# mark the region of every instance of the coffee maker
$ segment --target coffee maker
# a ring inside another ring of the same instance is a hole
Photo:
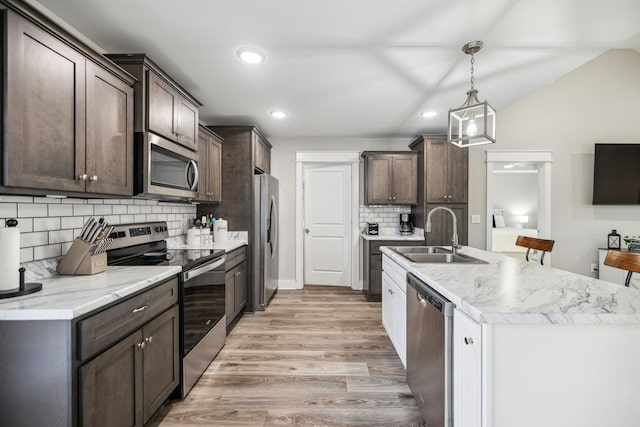
[[[409,218],[409,214],[405,213],[401,214],[400,215],[400,225],[399,229],[401,235],[405,235],[412,234],[413,232],[414,227],[412,223],[410,222]]]

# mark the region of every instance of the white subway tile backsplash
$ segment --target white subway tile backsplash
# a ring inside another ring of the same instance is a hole
[[[23,203],[18,203],[18,217],[46,217],[48,214],[47,204],[37,203],[39,204],[33,203],[29,204]]]
[[[25,196],[0,195],[0,202],[27,203],[33,203],[33,197]]]
[[[368,221],[378,223],[379,229],[391,229],[397,232],[399,229],[399,217],[400,213],[411,213],[411,206],[400,206],[392,207],[383,205],[379,206],[370,205],[368,206],[360,206],[360,228],[363,229]]]
[[[73,206],[69,204],[49,204],[48,207],[48,216],[52,217],[55,216],[73,216]]]
[[[33,223],[33,231],[40,231],[59,230],[61,227],[61,221],[59,217],[49,217],[47,218],[34,218]]]
[[[61,220],[61,228],[64,229],[82,228],[85,222],[84,218],[82,217],[62,217]]]
[[[120,222],[121,224],[126,223],[130,223],[134,222],[134,216],[132,215],[120,215]]]
[[[20,241],[21,247],[33,247],[47,245],[48,243],[48,232],[37,232],[25,233],[21,231],[21,237]]]
[[[21,233],[30,232],[34,231],[33,230],[33,219],[29,218],[21,218],[19,221],[18,226],[20,230]]]
[[[53,244],[49,245],[41,246],[34,247],[34,259],[37,260],[41,259],[57,257],[62,255],[61,248],[61,244]]]
[[[27,262],[33,261],[34,260],[33,253],[33,248],[29,247],[30,248],[21,248],[20,251],[20,260],[22,263]]]
[[[64,198],[66,199],[61,199],[61,203],[64,204],[85,204],[85,200],[84,199],[70,198]]]
[[[182,235],[196,214],[196,205],[163,203],[153,200],[148,201],[140,199],[95,199],[89,200],[70,198],[29,197],[0,195],[0,222],[7,218],[14,217],[18,218],[21,235],[21,262],[29,262],[52,257],[58,257],[66,253],[74,240],[80,233],[87,220],[101,216],[110,224],[118,224],[142,221],[167,221],[171,237]]]
[[[18,216],[17,213],[17,204],[15,203],[0,203],[0,218],[14,218]]]
[[[127,212],[127,206],[125,205],[113,205],[112,208],[112,214],[116,215],[120,215],[128,213]]]
[[[82,216],[80,215],[89,216],[93,216],[94,214],[94,206],[92,205],[85,204],[79,205],[81,204],[74,204],[73,207],[74,216]]]
[[[111,215],[112,213],[112,206],[110,205],[106,205],[102,204],[104,205],[98,205],[94,206],[94,215],[101,216],[107,215]]]
[[[73,241],[74,237],[73,230],[58,230],[54,231],[49,231],[49,244],[68,242]]]

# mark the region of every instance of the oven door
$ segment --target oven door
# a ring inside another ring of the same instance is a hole
[[[199,175],[197,161],[197,153],[149,132],[148,141],[148,161],[149,166],[146,193],[184,198],[192,198],[196,196]]]
[[[182,354],[183,358],[225,315],[225,275],[224,271],[225,255],[197,268],[183,273],[182,308]]]

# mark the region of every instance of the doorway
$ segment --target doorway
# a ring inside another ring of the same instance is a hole
[[[486,151],[487,161],[487,199],[486,250],[524,259],[525,249],[514,245],[518,235],[551,239],[551,173],[552,151]],[[547,265],[551,265],[551,257],[549,253],[545,259]]]
[[[304,168],[303,200],[304,208],[304,246],[304,285],[324,285],[351,286],[351,267],[352,261],[350,256],[351,238],[350,228],[351,224],[350,200],[351,196],[351,166],[347,164],[306,164]]]
[[[301,289],[307,284],[326,284],[358,288],[359,231],[358,226],[359,152],[296,152],[296,288]]]

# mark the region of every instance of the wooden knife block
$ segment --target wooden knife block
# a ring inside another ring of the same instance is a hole
[[[107,267],[107,256],[106,252],[94,255],[93,252],[98,244],[90,244],[80,238],[76,238],[66,254],[56,267],[59,274],[74,275],[87,275],[96,274],[105,271]]]

